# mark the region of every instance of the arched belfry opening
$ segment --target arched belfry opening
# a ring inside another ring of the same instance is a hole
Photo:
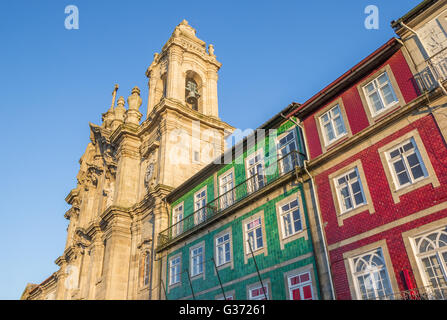
[[[192,71],[187,71],[185,79],[185,101],[187,105],[192,109],[196,111],[202,111],[202,83],[201,79],[198,74]]]
[[[162,98],[166,97],[167,89],[167,74],[165,73],[157,80],[155,90],[154,92],[155,96],[155,102],[158,103]]]

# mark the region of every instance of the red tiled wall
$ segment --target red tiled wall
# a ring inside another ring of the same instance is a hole
[[[419,93],[414,81],[412,73],[400,49],[382,65],[377,68],[354,85],[346,90],[335,99],[337,99],[341,96],[345,107],[349,124],[353,135],[368,127],[369,123],[357,87],[358,83],[360,83],[385,65],[389,64],[392,70],[404,99],[408,103],[417,97]],[[303,121],[309,150],[310,160],[322,154],[322,149],[316,125],[318,120],[314,116],[317,111]]]
[[[447,148],[432,116],[428,115],[396,132],[361,152],[318,175],[315,179],[318,190],[318,194],[323,223],[328,223],[325,229],[328,245],[338,242],[382,225],[407,216],[447,200]],[[441,186],[434,189],[430,184],[401,196],[398,204],[394,203],[381,161],[378,152],[379,148],[396,139],[417,128],[428,154]],[[344,220],[344,225],[339,228],[336,216],[335,207],[331,192],[328,176],[333,172],[359,159],[361,160],[368,186],[376,212],[371,215],[366,211]],[[330,256],[337,295],[341,299],[349,299],[350,295],[344,263],[342,257],[342,253],[382,239],[387,239],[387,243],[398,282],[401,290],[405,290],[402,284],[400,271],[406,268],[411,269],[401,236],[402,232],[447,216],[447,210],[420,219],[388,231],[331,251]]]

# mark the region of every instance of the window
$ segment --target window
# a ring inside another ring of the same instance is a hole
[[[196,225],[206,220],[206,198],[207,196],[206,191],[206,187],[200,191],[195,194],[194,199],[194,204],[195,214],[194,218],[195,222]]]
[[[150,270],[151,256],[149,252],[146,252],[144,256],[144,260],[143,279],[143,286],[147,286],[149,283],[150,274]]]
[[[183,203],[174,208],[173,213],[173,227],[174,225],[173,231],[173,235],[174,237],[180,235],[183,231]]]
[[[252,300],[268,300],[268,288],[267,286],[261,287],[263,286],[260,286],[252,288],[249,291],[249,299]]]
[[[279,139],[277,144],[278,154],[278,158],[280,166],[280,172],[283,174],[293,170],[294,167],[299,164],[298,161],[298,154],[293,151],[297,151],[297,146],[295,134],[295,129],[292,129],[285,135]]]
[[[345,127],[343,117],[341,113],[340,107],[337,103],[337,105],[324,114],[320,118],[320,122],[324,138],[325,144],[328,145],[337,140],[341,137],[347,134],[347,131]]]
[[[230,235],[231,234],[227,233],[226,234],[217,238],[216,239],[216,262],[217,266],[221,266],[231,261],[231,256],[230,249],[231,251]]]
[[[193,277],[203,273],[203,263],[204,259],[203,254],[204,253],[203,246],[201,246],[191,250],[191,276]]]
[[[253,252],[262,248],[264,247],[263,242],[262,225],[261,218],[259,217],[246,224],[246,231],[247,239],[249,243],[245,244],[247,245],[247,253],[250,253],[252,249]],[[251,249],[250,251],[250,247],[251,245]]]
[[[413,137],[387,153],[387,158],[393,177],[397,189],[410,185],[428,176],[427,171]]]
[[[181,257],[179,256],[171,259],[169,265],[169,273],[170,275],[169,280],[169,284],[172,285],[180,282],[180,269]]]
[[[340,206],[341,213],[347,212],[360,206],[367,203],[366,201],[361,181],[357,167],[345,174],[334,179]]]
[[[220,181],[219,185],[220,191],[220,205],[222,210],[232,205],[234,201],[233,192],[234,183],[233,178],[233,172],[230,172],[220,177]]]
[[[280,207],[281,224],[282,228],[283,238],[286,238],[297,233],[302,230],[302,225],[300,213],[300,209],[298,203],[298,199],[296,199]]]
[[[363,300],[380,299],[387,299],[392,293],[392,291],[388,273],[381,248],[379,248],[357,257],[351,259],[353,274],[356,288],[357,296]]]
[[[431,287],[427,291],[432,293],[436,299],[440,299],[444,300],[447,299],[447,233],[445,227],[444,230],[440,230],[428,233],[415,239],[415,244],[417,256],[423,270],[425,279],[425,284]]]
[[[371,109],[372,117],[382,112],[388,108],[398,103],[397,97],[394,91],[387,73],[386,71],[379,76],[364,86],[363,88],[369,107]]]
[[[312,282],[310,272],[306,272],[297,275],[289,276],[288,279],[288,283],[290,300],[313,300],[313,295]]]
[[[263,187],[265,183],[264,180],[264,165],[263,160],[262,149],[257,152],[246,160],[247,164],[247,176],[248,180],[247,183],[247,187],[249,193],[254,192],[258,190]]]

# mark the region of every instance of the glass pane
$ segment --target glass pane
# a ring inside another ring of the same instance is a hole
[[[416,166],[411,168],[412,173],[415,180],[419,178],[424,176],[424,173],[421,166],[419,165]]]
[[[390,157],[391,159],[397,157],[395,156],[399,156],[400,154],[399,150],[397,149],[391,152],[390,153]]]
[[[378,76],[378,81],[380,85],[382,85],[388,81],[387,74],[386,73],[382,74],[379,78]]]
[[[381,89],[382,91],[383,97],[384,95],[385,104],[388,105],[396,101],[395,96],[394,98],[394,93],[390,85],[388,84]]]
[[[405,171],[397,175],[399,183],[401,186],[406,184],[410,182],[408,175]]]
[[[326,134],[328,141],[330,141],[334,139],[335,137],[331,123],[329,123],[324,126],[325,128]]]
[[[345,133],[346,131],[343,121],[341,116],[340,116],[335,119],[335,120],[337,135],[341,135]]]
[[[360,204],[364,203],[364,201],[362,193],[357,193],[357,195],[356,193],[354,197],[355,199],[356,205],[360,205]]]
[[[375,92],[369,96],[370,100],[371,103],[375,111],[377,112],[384,108],[384,107],[381,101],[380,97],[377,92]]]
[[[400,161],[397,161],[393,163],[395,170],[396,173],[401,173],[399,172],[405,171],[405,166],[402,160],[398,160]]]
[[[372,83],[368,84],[366,87],[366,91],[369,93],[373,91],[374,89],[374,84]]]

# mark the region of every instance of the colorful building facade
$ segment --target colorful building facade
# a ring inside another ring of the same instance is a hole
[[[162,239],[156,253],[163,256],[161,263],[165,266],[162,281],[167,299],[270,299],[291,299],[304,300],[321,298],[319,281],[310,229],[312,223],[309,219],[301,179],[304,156],[300,129],[291,121],[286,121],[279,114],[266,125],[261,127],[267,133],[265,137],[260,129],[227,152],[220,160],[233,159],[221,164],[211,164],[166,197],[171,207],[170,228],[161,233]]]
[[[423,297],[433,299],[447,299],[447,146],[445,138],[445,104],[447,100],[443,83],[436,73],[432,73],[432,87],[424,86],[412,53],[418,51],[399,39],[393,38],[308,101],[289,114],[290,118],[296,116],[302,123],[309,159],[305,166],[313,180],[317,205],[315,209],[322,219],[329,257],[332,280],[336,299],[395,299]],[[417,15],[420,23],[422,12],[433,14],[433,1],[426,1],[412,12]],[[447,13],[444,1],[441,12]]]

